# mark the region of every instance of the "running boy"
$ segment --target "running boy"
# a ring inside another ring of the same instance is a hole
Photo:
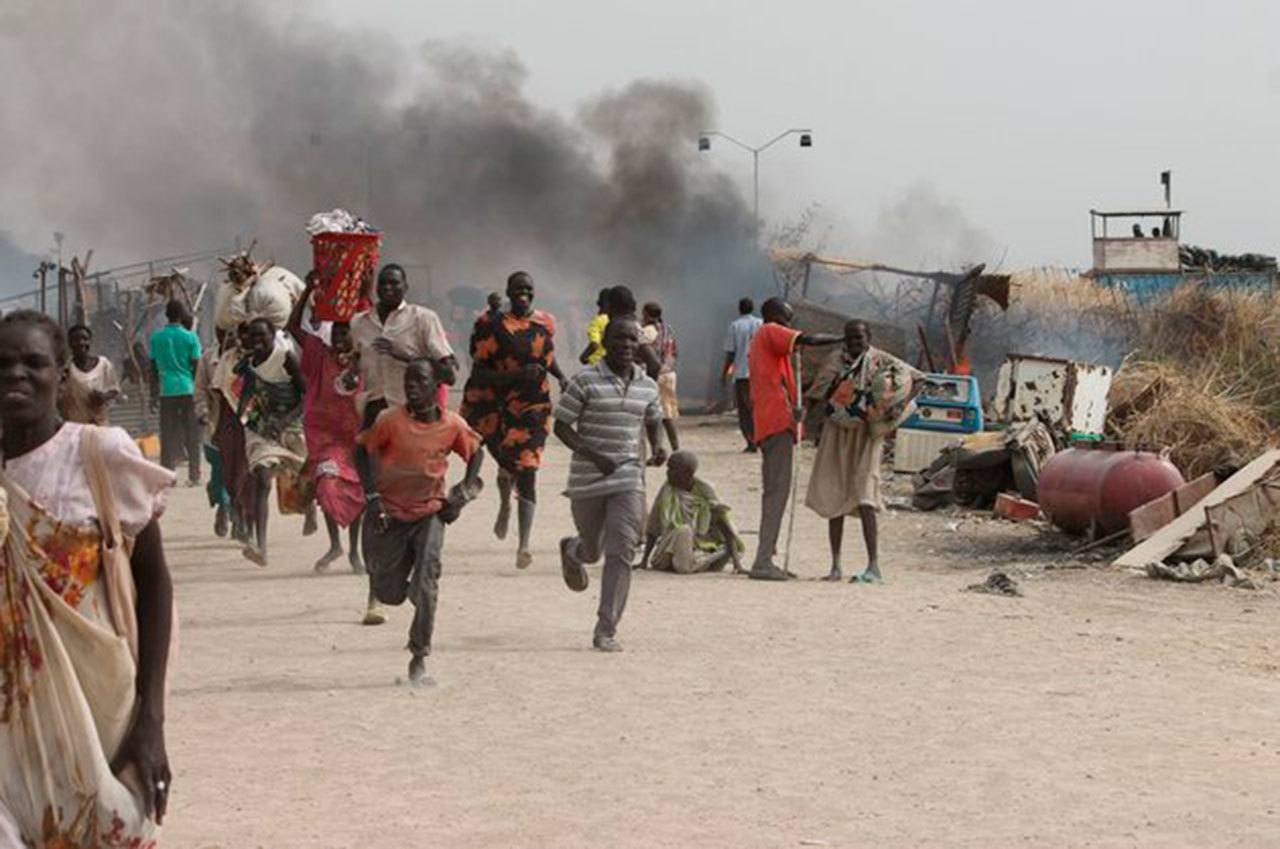
[[[363,526],[363,551],[373,593],[381,604],[398,605],[408,598],[416,609],[409,632],[409,681],[415,685],[426,682],[425,657],[430,654],[437,599],[445,525],[453,522],[467,502],[473,500],[483,486],[479,474],[483,458],[481,439],[458,414],[438,406],[436,374],[431,361],[419,359],[408,364],[403,375],[405,405],[386,409],[357,440],[367,450],[359,455],[361,476],[367,497]],[[455,453],[467,463],[464,480],[446,493],[449,453]],[[376,478],[370,467],[377,466]]]

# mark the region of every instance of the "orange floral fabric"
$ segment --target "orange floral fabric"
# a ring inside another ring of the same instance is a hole
[[[518,317],[512,314],[483,313],[475,322],[470,344],[473,372],[466,385],[460,413],[482,438],[489,451],[501,467],[511,472],[539,468],[548,433],[552,406],[547,372],[555,362],[554,351],[555,321],[550,314],[535,309],[528,317]],[[530,365],[540,365],[544,372],[538,381],[520,380],[504,386],[491,385],[475,372],[478,368],[505,374],[518,372]]]

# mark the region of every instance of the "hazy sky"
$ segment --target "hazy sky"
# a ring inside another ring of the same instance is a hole
[[[762,156],[762,211],[766,219],[794,216],[813,201],[821,205],[831,227],[830,246],[869,251],[879,211],[913,189],[954,205],[988,236],[1007,265],[1089,264],[1088,208],[1147,207],[1160,203],[1159,170],[1174,170],[1174,205],[1187,210],[1183,240],[1230,251],[1280,251],[1280,56],[1274,43],[1280,27],[1279,2],[1203,2],[987,0],[969,3],[915,0],[730,4],[696,0],[647,0],[643,3],[578,0],[430,2],[419,0],[323,0],[324,15],[331,21],[388,31],[411,45],[426,39],[458,40],[515,52],[527,67],[530,98],[568,113],[589,96],[640,77],[689,79],[706,85],[719,105],[719,129],[754,143],[792,126],[813,127],[816,146],[805,151],[786,141]],[[750,187],[750,156],[721,143],[708,155]]]

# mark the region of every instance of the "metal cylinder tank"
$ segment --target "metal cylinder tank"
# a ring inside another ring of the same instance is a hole
[[[1183,475],[1170,461],[1153,452],[1109,449],[1101,447],[1086,449],[1072,448],[1055,454],[1041,470],[1038,488],[1038,498],[1042,511],[1053,524],[1065,531],[1073,533],[1092,531],[1099,536],[1115,533],[1127,527],[1130,511],[1181,486],[1185,481]]]

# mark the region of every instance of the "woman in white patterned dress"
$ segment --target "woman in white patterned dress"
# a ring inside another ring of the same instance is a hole
[[[59,380],[66,361],[66,341],[60,328],[42,314],[24,311],[0,317],[0,447],[3,451],[0,568],[0,847],[154,848],[172,782],[164,738],[165,679],[173,624],[172,592],[158,522],[174,474],[144,459],[124,430],[61,421],[56,404]]]

